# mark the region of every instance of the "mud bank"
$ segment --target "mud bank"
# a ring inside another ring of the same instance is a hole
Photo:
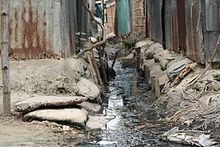
[[[94,82],[94,78],[91,72],[90,67],[87,62],[81,59],[78,60],[74,59],[63,59],[59,60],[49,59],[44,59],[40,60],[36,60],[16,61],[10,61],[10,78],[12,94],[12,105],[22,100],[28,99],[28,98],[36,96],[52,96],[56,95],[65,96],[71,96],[87,94],[88,97],[88,93],[84,92],[83,86],[85,82],[89,83],[93,88],[94,86],[98,87],[98,85],[92,85]],[[2,102],[2,77],[0,80],[0,102]],[[0,72],[0,76],[2,76],[1,71]],[[87,78],[87,81],[83,80]],[[98,100],[101,97],[97,97]]]
[[[64,143],[63,141],[66,136],[75,137],[78,135],[83,136],[83,133],[73,128],[82,129],[89,127],[103,127],[103,125],[112,119],[101,115],[96,115],[102,108],[100,104],[101,102],[101,87],[95,83],[95,78],[91,71],[90,65],[84,59],[74,59],[59,59],[61,60],[50,59],[17,61],[10,61],[10,72],[11,90],[12,112],[13,116],[7,118],[2,116],[2,121],[0,123],[1,128],[7,128],[7,130],[17,129],[12,124],[18,124],[17,130],[18,132],[13,131],[8,135],[3,132],[0,132],[0,136],[6,139],[1,140],[0,145],[6,145],[13,146],[15,142],[21,142],[15,145],[20,146],[28,144],[35,145],[41,144],[40,146],[46,145],[59,146],[60,143]],[[0,78],[0,117],[2,110],[2,78]],[[54,143],[44,144],[44,140],[50,140],[50,135],[54,137],[51,141]],[[39,133],[45,134],[45,139],[41,138],[34,138]],[[46,129],[44,131],[34,131],[38,128]],[[19,132],[25,132],[26,135],[17,135]],[[19,136],[17,139],[9,136]],[[16,141],[11,141],[6,138],[11,138]],[[50,128],[55,124],[56,129]],[[29,141],[25,139],[29,135]],[[97,121],[100,119],[104,120],[101,122]],[[22,122],[22,120],[30,122]],[[37,125],[33,125],[33,123],[37,123]],[[20,129],[24,127],[24,131]],[[46,135],[50,130],[50,134]],[[56,143],[52,140],[57,140]],[[44,125],[46,120],[46,126]],[[1,71],[0,76],[2,76]]]
[[[211,130],[213,135],[218,142],[220,142],[219,113],[220,115],[220,98],[219,100],[220,94],[219,92],[220,88],[220,69],[210,69],[206,71],[204,66],[198,64],[183,56],[164,49],[161,44],[154,42],[148,39],[136,43],[136,48],[140,53],[140,60],[139,67],[144,73],[145,78],[151,86],[151,90],[153,91],[157,98],[156,102],[154,102],[153,107],[158,109],[164,106],[164,109],[161,116],[164,116],[164,120],[173,124],[177,124],[187,129],[207,130]]]

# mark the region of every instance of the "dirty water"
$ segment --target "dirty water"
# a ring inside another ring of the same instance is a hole
[[[169,129],[171,127],[159,121],[160,115],[153,109],[149,106],[155,101],[155,97],[149,95],[148,86],[141,75],[138,73],[134,67],[130,68],[123,68],[121,62],[116,62],[115,67],[116,77],[110,81],[108,86],[106,90],[106,97],[103,105],[104,109],[103,113],[107,115],[114,115],[117,117],[110,121],[104,128],[97,130],[88,130],[86,139],[80,142],[77,146],[104,146],[102,147],[128,146],[165,147],[183,147],[183,146],[166,142],[160,141],[157,136]]]

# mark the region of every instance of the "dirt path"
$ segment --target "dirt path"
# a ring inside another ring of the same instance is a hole
[[[12,117],[4,117],[0,116],[0,146],[3,147],[5,146],[10,147],[15,147],[26,146],[30,147],[35,146],[63,146],[65,145],[64,140],[64,136],[65,136],[62,130],[59,125],[54,124],[47,122],[30,122],[32,123],[24,122],[20,121],[22,120],[17,120]]]

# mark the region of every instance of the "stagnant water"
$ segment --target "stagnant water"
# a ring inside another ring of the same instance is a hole
[[[159,121],[160,117],[156,111],[150,107],[155,98],[150,96],[147,85],[143,77],[142,78],[135,68],[123,68],[121,62],[117,62],[115,65],[116,77],[111,80],[106,90],[106,97],[104,101],[104,112],[108,115],[114,115],[117,117],[108,123],[105,128],[98,130],[90,130],[87,139],[82,142],[79,146],[96,146],[111,147],[120,146],[124,147],[131,146],[139,146],[154,147],[152,146],[161,147],[177,147],[181,145],[167,143],[159,140],[157,136],[170,128],[163,123]]]

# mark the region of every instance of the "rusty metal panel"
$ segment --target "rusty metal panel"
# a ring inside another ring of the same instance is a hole
[[[171,2],[171,6],[172,22],[172,30],[171,28],[172,32],[171,30],[172,38],[172,49],[177,52],[180,52],[179,47],[179,42],[178,35],[179,37],[178,28],[178,24],[177,9],[177,4],[176,0],[172,0]]]
[[[173,0],[165,0],[164,13],[165,13],[164,16],[164,31],[165,35],[164,33],[165,48],[168,49],[172,50],[173,49],[172,44],[172,17],[171,13],[172,15],[172,10],[170,6],[171,6],[171,1]]]
[[[186,47],[186,27],[185,12],[185,0],[178,0],[176,1],[177,3],[177,9],[176,7],[177,12],[178,26],[179,42],[179,51],[180,49],[182,53],[185,53]]]
[[[149,10],[148,8],[149,12],[149,14],[148,18],[149,16],[150,30],[149,28],[150,32],[150,37],[154,40],[162,44],[163,44],[163,38],[162,23],[162,19],[161,15],[162,7],[163,0],[149,0],[148,2]]]
[[[9,22],[10,52],[10,57],[14,58],[25,59],[35,59],[48,58],[67,57],[71,55],[70,50],[72,47],[70,42],[74,35],[73,31],[69,31],[72,26],[69,18],[72,11],[73,11],[69,6],[69,0],[18,0],[10,0]],[[68,33],[71,32],[71,34]]]
[[[146,37],[149,37],[149,27],[148,14],[148,0],[145,0],[145,27]]]
[[[166,48],[167,49],[172,50],[178,52],[179,52],[179,48],[178,43],[179,42],[178,37],[178,24],[177,11],[176,0],[166,0],[163,7],[165,9],[161,12],[165,13],[163,17],[164,17],[163,21],[164,19],[163,25],[165,25],[164,30],[164,40]]]
[[[204,60],[203,41],[203,36],[202,21],[201,10],[202,12],[201,1],[189,0],[185,0],[186,24],[186,56],[195,61],[199,63],[203,63],[205,62]]]
[[[209,31],[218,31],[220,30],[220,26],[219,13],[220,12],[219,9],[219,2],[220,4],[219,0],[205,0],[205,4],[206,20],[206,30]]]

